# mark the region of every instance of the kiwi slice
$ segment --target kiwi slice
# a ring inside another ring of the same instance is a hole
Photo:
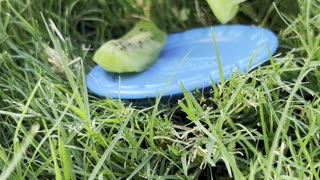
[[[118,73],[126,73],[141,72],[145,70],[155,63],[158,58],[161,51],[166,41],[166,33],[160,30],[153,22],[149,21],[144,21],[140,20],[129,32],[119,39],[115,40],[111,40],[102,45],[95,53],[93,57],[93,60],[104,69],[109,72]]]
[[[247,0],[207,0],[207,2],[212,10],[214,14],[217,18],[222,24],[226,24],[228,22],[235,16],[238,11],[239,7],[239,4]]]

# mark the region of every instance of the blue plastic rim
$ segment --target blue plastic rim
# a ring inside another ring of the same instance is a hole
[[[214,50],[213,33],[225,81],[229,78],[232,72],[245,72],[267,61],[271,55],[275,52],[278,46],[278,41],[276,35],[269,30],[260,27],[243,25],[223,25],[218,26],[193,29],[178,33],[168,35],[167,42],[157,62],[147,70],[141,73],[131,74],[114,74],[107,72],[97,65],[90,72],[87,76],[87,86],[90,92],[101,97],[105,97],[127,99],[136,99],[153,98],[159,96],[170,96],[182,93],[180,84],[182,83],[186,90],[191,91],[208,87],[210,87],[211,81],[219,83],[219,76],[217,60],[217,55]]]

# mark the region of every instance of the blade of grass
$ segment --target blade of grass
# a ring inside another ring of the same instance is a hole
[[[37,124],[36,124],[32,126],[30,131],[27,135],[26,139],[24,141],[21,145],[20,148],[15,154],[11,162],[7,167],[8,168],[3,169],[2,173],[0,175],[0,179],[7,179],[10,175],[11,173],[14,169],[16,165],[20,162],[23,157],[24,154],[31,143],[34,137],[37,133],[39,129],[40,126]]]
[[[120,139],[123,135],[123,132],[124,130],[131,118],[132,112],[132,110],[129,110],[129,112],[126,118],[126,119],[121,126],[118,132],[105,151],[96,165],[95,165],[93,170],[89,177],[89,180],[94,180],[97,175],[104,162],[108,157],[111,153],[116,144]]]
[[[286,134],[287,129],[284,129],[284,126],[287,119],[287,114],[289,111],[292,102],[295,95],[299,89],[301,85],[303,79],[308,73],[308,67],[311,61],[311,57],[307,57],[304,64],[302,69],[294,86],[287,100],[283,111],[278,124],[278,128],[276,130],[273,142],[270,149],[270,153],[268,159],[267,172],[266,177],[270,177],[271,175],[271,170],[273,166],[275,155],[275,151],[278,146],[279,142],[281,138],[280,136],[282,133]],[[291,26],[292,27],[292,31],[295,32],[308,54],[309,55],[311,55],[311,52],[307,44],[304,39],[301,35],[295,28]],[[310,0],[307,0],[308,5],[306,6],[310,8]],[[283,20],[289,25],[284,19]],[[278,12],[280,16],[281,16],[279,12]]]
[[[147,163],[150,163],[150,161],[153,156],[152,154],[148,154],[142,161],[136,169],[135,167],[135,170],[126,178],[128,179],[132,179]]]
[[[220,82],[223,86],[225,83],[222,66],[221,64],[221,60],[219,54],[219,52],[217,46],[216,40],[215,38],[213,29],[212,28],[211,32],[213,44],[214,50],[216,57],[216,62],[218,67]]]

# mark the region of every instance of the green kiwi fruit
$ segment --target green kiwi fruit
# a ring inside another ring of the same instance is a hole
[[[132,28],[129,32],[119,39],[109,41],[102,45],[95,53],[93,57],[93,60],[104,69],[109,72],[118,73],[126,73],[141,72],[145,70],[155,63],[158,58],[163,47],[165,45],[167,34],[159,29],[153,22],[141,20]]]

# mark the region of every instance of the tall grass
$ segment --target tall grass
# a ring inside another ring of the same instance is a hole
[[[255,24],[270,28],[278,34],[281,44],[278,55],[270,58],[270,64],[247,73],[234,75],[224,83],[216,84],[212,81],[212,87],[206,94],[201,91],[188,92],[181,86],[183,97],[177,102],[165,103],[158,98],[149,106],[138,107],[136,104],[107,98],[96,98],[86,91],[85,75],[93,66],[91,58],[94,49],[107,39],[119,37],[128,30],[137,19],[145,17],[146,7],[134,1],[81,1],[60,0],[35,1],[5,0],[0,2],[0,73],[0,179],[183,179],[319,179],[320,169],[320,70],[320,3],[316,0],[299,0],[294,8],[288,8],[288,4],[294,5],[293,1],[276,1],[274,5],[270,0],[250,1],[243,4],[237,17],[230,23]],[[175,32],[194,27],[213,25],[217,23],[204,1],[188,1],[152,1],[150,17],[162,28],[168,32]]]

